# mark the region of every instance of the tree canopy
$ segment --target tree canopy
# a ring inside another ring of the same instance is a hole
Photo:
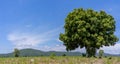
[[[106,11],[95,11],[91,9],[87,9],[79,8],[80,9],[75,9],[67,15],[66,19],[65,20],[65,24],[64,26],[65,32],[60,34],[59,40],[60,38],[61,42],[62,40],[65,46],[66,46],[66,50],[68,51],[73,50],[79,47],[81,48],[85,47],[86,48],[86,52],[88,56],[94,56],[96,52],[96,49],[99,49],[100,47],[113,45],[118,41],[118,38],[114,35],[115,27],[115,21],[113,17],[105,12]]]

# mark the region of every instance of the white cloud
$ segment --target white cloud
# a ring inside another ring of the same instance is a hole
[[[46,45],[44,46],[39,47],[40,50],[47,51],[66,51],[66,47],[62,45],[59,45],[51,46]]]
[[[105,46],[100,49],[103,49],[105,53],[114,54],[120,54],[120,50],[119,52],[120,48],[120,43],[117,43],[113,46]]]
[[[11,43],[15,45],[15,48],[23,49],[24,48],[34,48],[40,44],[45,43],[51,40],[56,40],[57,39],[56,36],[59,35],[60,28],[56,28],[56,29],[51,30],[43,33],[41,34],[28,33],[20,32],[13,32],[8,35],[8,39]]]
[[[56,45],[55,47],[51,48],[51,50],[56,51],[66,51],[66,47],[62,45]]]
[[[41,37],[40,39],[38,35],[34,35],[23,33],[25,34],[19,33],[12,33],[8,35],[8,40],[12,42],[15,46],[15,47],[20,48],[25,48],[37,46],[37,45],[46,41],[48,41],[48,39],[44,39]]]
[[[83,48],[78,48],[72,52],[77,52],[86,53],[85,47]]]
[[[44,51],[66,51],[66,47],[62,44],[58,44],[60,45],[48,46],[48,45],[37,47],[39,48],[34,48],[37,49]],[[78,52],[85,53],[85,51],[86,53],[85,48],[80,48],[82,49],[78,48],[74,50],[69,51],[72,52]]]

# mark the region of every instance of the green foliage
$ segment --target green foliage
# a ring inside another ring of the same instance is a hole
[[[81,54],[83,55],[81,56],[86,57],[86,54],[84,53]]]
[[[51,59],[55,59],[53,58],[57,55],[55,53],[51,53],[50,56]]]
[[[19,57],[20,53],[20,52],[16,47],[14,50],[14,55],[15,57]]]
[[[69,51],[73,50],[79,47],[81,48],[85,47],[86,49],[86,53],[88,57],[95,56],[96,50],[103,46],[107,46],[114,45],[118,40],[118,38],[114,35],[115,27],[115,21],[113,17],[105,12],[106,11],[95,11],[91,9],[86,9],[81,8],[77,9],[74,9],[74,11],[70,12],[66,18],[65,21],[64,29],[65,27],[65,33],[61,33],[59,38],[62,42],[63,40],[64,45],[66,46],[66,50]]]
[[[102,58],[104,53],[104,51],[103,50],[99,50],[99,58]]]
[[[42,56],[44,57],[26,57],[12,58],[0,58],[0,64],[120,64],[120,57],[113,57],[112,59],[104,58],[100,59],[96,58],[88,58],[76,56],[69,56],[65,57],[61,56],[55,56],[54,59],[52,59],[48,56],[49,57]]]
[[[64,56],[66,56],[66,54],[61,55]]]
[[[55,53],[51,53],[50,56],[56,56],[56,54]]]

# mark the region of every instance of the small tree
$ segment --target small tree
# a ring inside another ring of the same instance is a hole
[[[83,55],[81,56],[86,57],[86,54],[84,53],[81,54]]]
[[[15,57],[19,57],[20,52],[16,47],[14,50],[14,55]]]
[[[104,50],[99,50],[99,58],[102,58],[104,53]]]
[[[61,55],[64,56],[66,56],[66,54]]]
[[[55,59],[53,58],[57,55],[55,53],[51,53],[50,56],[51,59]]]

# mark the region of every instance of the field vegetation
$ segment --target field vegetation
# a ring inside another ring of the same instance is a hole
[[[106,57],[102,58],[95,58],[93,57],[89,58],[78,56],[45,56],[41,57],[21,57],[7,58],[0,58],[0,64],[120,64],[120,58],[118,57],[108,57],[104,58]]]

